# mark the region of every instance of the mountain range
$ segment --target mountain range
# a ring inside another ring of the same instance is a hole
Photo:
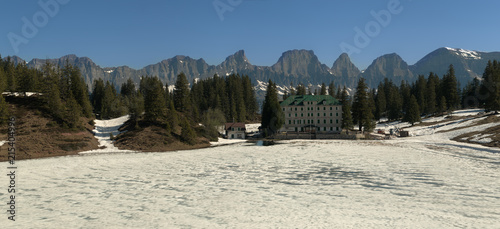
[[[344,85],[351,88],[355,87],[360,77],[366,78],[369,87],[375,87],[386,77],[398,84],[403,80],[413,82],[420,74],[427,75],[432,71],[440,76],[445,74],[449,65],[453,64],[458,81],[463,86],[476,77],[481,77],[488,60],[500,60],[500,52],[486,52],[472,51],[456,48],[449,48],[445,47],[436,50],[428,54],[413,65],[409,65],[396,53],[388,54],[378,57],[362,72],[351,61],[347,54],[341,54],[331,67],[321,63],[312,50],[292,50],[284,52],[275,64],[271,66],[260,66],[252,65],[245,55],[245,51],[241,50],[229,56],[220,65],[209,65],[202,59],[194,59],[187,56],[178,55],[155,64],[149,65],[141,69],[133,69],[127,66],[111,67],[101,67],[87,57],[78,57],[74,55],[67,55],[57,59],[34,59],[27,63],[28,67],[41,68],[46,61],[62,66],[67,63],[79,67],[86,82],[90,88],[94,79],[102,78],[113,83],[118,87],[130,77],[138,84],[141,76],[148,75],[158,76],[163,82],[173,85],[179,73],[184,72],[190,82],[197,79],[205,79],[214,75],[225,76],[235,73],[246,75],[250,77],[258,90],[262,90],[269,78],[278,84],[281,88],[302,83],[313,86],[323,83],[328,85],[332,80],[337,85]],[[20,57],[10,57],[15,64],[25,62]]]

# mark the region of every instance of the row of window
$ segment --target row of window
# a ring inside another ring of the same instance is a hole
[[[297,107],[293,108],[291,106],[289,110],[291,111],[296,110],[294,111],[298,111],[298,108]],[[314,110],[313,107],[307,107],[307,110],[313,111]],[[302,107],[299,109],[302,111],[305,109]],[[320,107],[317,107],[317,110],[321,110]],[[323,110],[327,110],[326,107],[323,107]],[[338,106],[337,107],[336,105],[335,110],[338,110]],[[333,110],[333,106],[332,108],[331,106],[329,110]],[[286,112],[285,108],[282,108],[284,112],[285,110]]]
[[[314,120],[307,120],[307,123],[306,122],[306,120],[288,120],[288,124],[290,125],[295,124],[316,124],[314,122]],[[323,119],[323,124],[327,124],[327,120],[325,119]],[[321,124],[321,120],[317,120],[316,123],[317,124]],[[330,124],[333,124],[333,120],[331,118],[329,121]],[[336,125],[337,123],[338,125],[339,121],[337,118],[335,121]]]
[[[307,113],[307,117],[314,117],[314,113]],[[323,117],[326,117],[327,115],[327,113],[323,113]],[[304,114],[302,113],[301,112],[300,117],[304,117]],[[317,113],[317,117],[320,117],[321,116],[320,113]],[[296,113],[293,115],[296,117],[298,117],[298,114]],[[292,117],[292,115],[293,114],[289,113],[289,117]],[[337,118],[339,115],[339,113],[336,113]],[[330,116],[333,116],[333,113],[330,113]]]
[[[320,131],[326,131],[330,130],[328,131],[333,131],[334,128],[332,127],[326,127],[320,128],[322,127],[317,127],[317,130]],[[300,130],[301,132],[305,130],[304,129],[303,127],[297,128],[299,127],[295,127],[295,131],[298,132]],[[339,127],[335,127],[335,130],[338,131],[339,131]]]

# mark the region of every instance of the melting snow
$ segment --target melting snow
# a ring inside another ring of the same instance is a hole
[[[114,153],[133,152],[126,150],[121,150],[114,146],[113,142],[110,138],[110,134],[116,136],[121,133],[118,129],[129,119],[128,115],[117,118],[108,120],[95,120],[95,128],[93,131],[95,136],[98,140],[99,144],[99,147],[105,147],[102,149],[92,150],[90,151],[80,152],[80,154],[101,153]]]

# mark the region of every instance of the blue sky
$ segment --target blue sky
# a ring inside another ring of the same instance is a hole
[[[251,64],[269,66],[275,63],[284,51],[295,49],[313,50],[321,62],[331,67],[336,58],[342,53],[341,44],[347,44],[357,48],[357,52],[350,55],[354,63],[361,69],[365,68],[376,58],[384,54],[396,52],[409,64],[413,64],[429,52],[444,46],[482,51],[500,51],[500,30],[498,29],[500,1],[466,1],[368,0],[360,1],[310,0],[152,0],[134,1],[130,0],[112,1],[76,0],[41,0],[41,2],[57,2],[58,11],[51,4],[52,15],[48,15],[37,1],[3,1],[0,16],[2,23],[0,30],[0,52],[2,56],[17,55],[28,61],[34,58],[57,58],[67,54],[89,57],[102,67],[127,65],[137,69],[177,55],[185,55],[195,58],[203,58],[210,64],[219,64],[228,56],[243,48]],[[369,41],[357,46],[354,40],[356,36],[355,28],[366,34],[366,25],[371,29]],[[23,16],[32,24],[36,19],[38,26],[33,24],[38,31],[23,35]],[[390,20],[382,17],[383,21],[388,23],[384,26],[373,17],[371,12],[389,12]],[[17,41],[18,45],[12,45],[11,40]],[[219,6],[219,12],[214,6]]]

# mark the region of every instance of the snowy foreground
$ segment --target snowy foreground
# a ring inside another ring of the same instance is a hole
[[[15,223],[8,221],[4,212],[4,226],[19,228],[272,228],[450,228],[458,227],[487,228],[500,228],[500,149],[450,141],[449,137],[459,133],[451,132],[383,141],[325,141],[294,140],[271,146],[259,146],[244,142],[196,150],[161,153],[120,153],[109,147],[114,153],[90,153],[74,156],[18,161],[16,203],[17,214]],[[9,185],[8,176],[0,176],[0,184]],[[5,188],[0,194],[0,200],[9,201]],[[487,126],[470,127],[477,131]],[[108,129],[100,131],[111,130],[112,123],[107,123]],[[8,163],[0,163],[6,169]]]

